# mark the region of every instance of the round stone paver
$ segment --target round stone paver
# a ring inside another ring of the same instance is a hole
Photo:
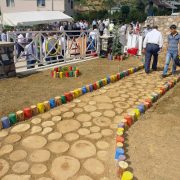
[[[30,169],[32,174],[37,174],[35,175],[43,174],[47,171],[47,167],[43,164],[35,164],[33,165],[32,165],[31,169]]]
[[[37,149],[41,148],[46,145],[47,141],[44,137],[36,135],[31,135],[33,136],[30,136],[26,138],[22,141],[22,145],[27,148],[33,149]]]
[[[55,125],[56,124],[52,121],[46,121],[42,123],[42,127],[50,127]]]
[[[13,134],[8,136],[4,139],[5,142],[10,144],[20,141],[21,137],[21,136],[17,134]]]
[[[70,118],[74,117],[75,113],[74,115],[74,112],[66,112],[63,114],[63,118]]]
[[[89,101],[89,105],[95,105],[96,103],[96,101]]]
[[[94,140],[98,140],[102,138],[102,134],[100,133],[92,133],[92,134],[85,136],[89,139]]]
[[[93,117],[99,117],[103,114],[101,112],[95,111],[93,112],[92,112],[89,114]]]
[[[52,142],[48,145],[48,149],[52,152],[57,154],[59,153],[63,153],[67,151],[68,151],[69,148],[69,144],[68,143],[61,141],[63,142],[58,141],[54,141]]]
[[[125,118],[122,116],[115,116],[113,122],[116,123],[120,123],[120,120]]]
[[[76,179],[79,180],[93,180],[91,177],[84,175],[80,176]]]
[[[121,114],[123,111],[123,109],[119,108],[115,108],[114,110],[119,114]]]
[[[71,108],[73,108],[77,105],[73,102],[69,102],[71,103],[64,104],[64,107]]]
[[[30,134],[34,134],[38,133],[42,131],[42,127],[40,126],[33,126],[31,129],[31,130]]]
[[[112,103],[111,97],[110,99],[108,96],[101,95],[99,96],[95,96],[93,99],[93,100],[98,102],[101,103]]]
[[[87,159],[84,163],[83,166],[87,171],[93,175],[99,175],[103,174],[105,168],[104,167],[103,163],[97,159],[93,158],[89,158],[91,159]]]
[[[81,108],[74,108],[73,111],[75,113],[82,113],[83,111],[83,109]]]
[[[48,127],[44,128],[41,134],[44,135],[45,135],[53,131],[53,128],[51,127]]]
[[[35,150],[35,151],[31,153],[29,157],[32,162],[39,162],[37,163],[48,161],[50,157],[50,152],[47,150]]]
[[[111,124],[111,120],[109,118],[102,116],[100,117],[94,118],[93,120],[94,124],[96,124],[98,126],[102,127],[106,127],[110,125]]]
[[[46,177],[42,177],[37,180],[54,180],[51,178]]]
[[[4,154],[8,154],[12,152],[13,150],[13,146],[9,144],[7,145],[5,145],[1,147],[0,152],[0,156],[3,156]]]
[[[97,148],[101,149],[102,150],[109,148],[109,144],[105,141],[98,141],[96,144]]]
[[[56,109],[50,111],[50,114],[53,116],[59,116],[61,113],[63,108],[63,106],[60,110]],[[68,110],[67,107],[66,109]],[[64,108],[65,108],[65,107],[64,106]]]
[[[60,180],[66,180],[71,177],[72,177],[79,171],[80,167],[80,162],[76,159],[72,157],[68,156],[62,156],[57,158],[52,162],[52,166],[50,172],[51,170],[51,173],[55,179]]]
[[[0,177],[1,177],[7,173],[9,169],[9,164],[6,160],[2,159],[0,159]]]
[[[8,135],[8,131],[6,130],[0,130],[0,138],[3,138],[7,136]]]
[[[30,129],[30,125],[29,124],[25,124],[24,122],[24,124],[20,124],[15,126],[11,129],[11,133],[18,133],[28,131],[26,130]]]
[[[11,159],[9,160],[15,161],[19,161],[25,159],[27,156],[27,152],[23,150],[17,150],[13,152],[12,152],[9,157]]]
[[[57,140],[61,138],[62,136],[62,134],[58,132],[54,132],[48,135],[48,139],[49,141],[53,140]]]
[[[23,161],[22,162],[18,162],[16,163],[12,166],[12,170],[16,173],[22,173],[26,172],[29,168],[29,164],[27,162]]]
[[[74,131],[78,129],[80,129],[78,128],[82,125],[77,121],[75,120],[64,120],[62,121],[57,124],[57,128],[62,134]]]
[[[87,105],[86,103],[82,102],[81,102],[77,104],[79,108],[80,107],[83,107]]]
[[[1,179],[4,180],[31,180],[31,175],[19,175],[13,174],[9,174],[5,176]]]
[[[108,152],[106,151],[98,151],[97,154],[98,159],[104,161],[106,161],[108,158]]]
[[[101,132],[101,133],[104,137],[111,136],[113,135],[113,131],[110,129],[103,129]]]
[[[77,116],[77,120],[81,122],[85,122],[90,121],[92,117],[88,114],[80,114]]]
[[[113,109],[114,108],[113,104],[107,103],[101,103],[96,105],[99,107],[97,108],[101,110],[106,110]]]
[[[47,120],[51,118],[52,115],[48,112],[49,113],[45,113],[41,115],[41,117],[43,120]]]
[[[120,97],[115,97],[117,98],[113,98],[112,101],[115,102],[121,102],[126,100],[126,98]]]
[[[92,126],[92,122],[84,122],[83,125],[83,127],[88,127]]]
[[[92,112],[96,110],[98,108],[95,106],[89,105],[85,105],[87,106],[84,106],[84,110],[87,112]]]
[[[65,140],[67,141],[71,141],[69,142],[74,141],[78,139],[79,139],[79,134],[75,133],[69,133],[65,135]]]
[[[39,118],[35,118],[31,120],[31,124],[32,123],[36,125],[40,123],[41,123],[41,119]]]
[[[58,122],[62,120],[62,117],[60,116],[54,116],[52,119],[53,122]]]
[[[90,130],[92,133],[96,133],[100,131],[100,127],[96,126],[92,126],[91,128],[90,126]]]
[[[128,103],[126,102],[117,102],[116,101],[115,106],[122,109],[126,109],[130,107]]]
[[[96,153],[96,148],[91,142],[83,140],[80,140],[76,142],[71,146],[70,151],[70,155],[71,155],[77,158],[82,159],[90,157],[95,155]]]
[[[79,135],[85,136],[86,135],[90,134],[90,130],[85,128],[80,128],[78,131]]]
[[[103,115],[107,117],[114,117],[116,113],[114,111],[110,110],[105,110],[107,111],[104,111]]]

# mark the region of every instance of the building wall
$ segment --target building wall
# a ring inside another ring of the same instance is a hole
[[[72,15],[71,4],[70,2],[69,4],[69,0],[50,0],[45,0],[45,6],[41,7],[38,7],[37,4],[37,0],[14,0],[14,6],[12,7],[7,7],[6,4],[6,0],[0,0],[1,12],[4,13],[16,12],[33,11],[51,11],[51,10],[64,12],[69,15]],[[53,1],[53,9],[52,6],[52,1]]]
[[[180,34],[180,16],[155,16],[153,17],[149,17],[147,18],[147,22],[145,23],[152,25],[150,26],[157,25],[159,27],[159,31],[162,33],[164,41],[164,46],[168,45],[167,44],[167,37],[169,33],[170,33],[169,28],[172,24],[174,24],[179,28],[177,29]]]

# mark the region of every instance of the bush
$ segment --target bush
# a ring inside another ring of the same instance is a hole
[[[147,16],[146,12],[145,14],[144,11],[139,11],[135,9],[132,9],[130,12],[128,17],[126,21],[130,22],[135,21],[144,22],[146,20]]]
[[[74,17],[75,21],[83,20],[87,20],[87,21],[91,22],[95,19],[104,19],[108,18],[109,15],[107,10],[101,10],[99,11],[95,11],[85,12],[83,13],[79,12],[75,13]]]

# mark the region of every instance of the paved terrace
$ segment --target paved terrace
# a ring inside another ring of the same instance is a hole
[[[139,104],[145,100],[147,96],[160,87],[163,83],[174,77],[169,77],[162,80],[160,77],[161,72],[154,72],[148,76],[142,70],[115,83],[106,86],[96,91],[82,96],[67,104],[58,107],[46,113],[34,117],[30,120],[20,123],[11,128],[0,131],[0,179],[5,180],[116,180],[114,156],[115,148],[115,137],[117,125],[124,116]]]

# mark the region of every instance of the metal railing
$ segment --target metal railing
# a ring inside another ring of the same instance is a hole
[[[99,36],[96,32],[88,31],[62,31],[64,32],[56,31],[24,31],[22,32],[12,32],[8,33],[8,40],[14,42],[14,60],[17,72],[21,72],[30,70],[39,69],[55,65],[55,63],[62,64],[66,64],[72,62],[80,61],[99,55]]]

